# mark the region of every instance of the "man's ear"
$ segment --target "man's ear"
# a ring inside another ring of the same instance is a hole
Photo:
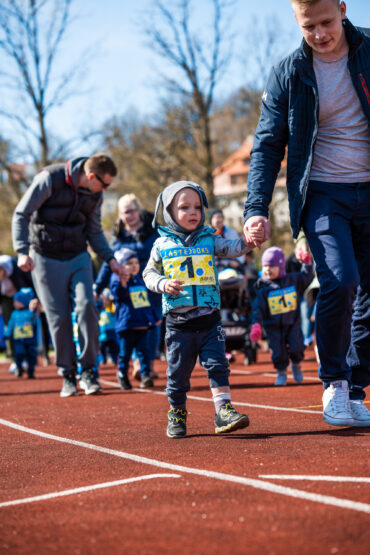
[[[87,175],[87,180],[90,181],[94,179],[95,178],[95,174],[93,172],[89,172]]]
[[[339,6],[341,15],[341,19],[344,20],[346,16],[346,5],[344,1],[342,1]]]

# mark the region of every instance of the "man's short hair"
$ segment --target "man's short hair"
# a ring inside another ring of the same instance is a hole
[[[308,7],[317,4],[317,3],[322,0],[290,0],[291,2],[296,4]],[[339,7],[341,0],[331,0]]]
[[[101,177],[108,174],[114,178],[117,174],[117,169],[113,161],[110,157],[103,153],[98,153],[88,158],[84,165],[87,172],[96,174]]]

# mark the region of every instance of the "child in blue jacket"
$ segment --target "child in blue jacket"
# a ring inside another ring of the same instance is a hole
[[[239,414],[230,403],[229,366],[225,354],[225,337],[220,318],[220,296],[215,256],[238,257],[250,250],[241,238],[232,240],[214,234],[214,229],[204,225],[204,208],[208,206],[207,199],[202,188],[194,182],[180,181],[167,186],[158,197],[154,222],[161,203],[166,227],[158,227],[160,238],[155,241],[143,278],[149,290],[162,294],[162,310],[166,316],[167,380],[166,391],[169,401],[167,436],[171,438],[180,438],[186,436],[186,395],[190,388],[190,378],[198,356],[207,373],[215,406],[215,433],[221,433],[247,427],[249,423],[247,415]]]
[[[20,378],[23,373],[22,362],[26,361],[28,365],[28,378],[33,380],[35,368],[37,361],[37,319],[39,314],[38,309],[38,302],[31,288],[26,287],[21,289],[13,296],[14,310],[10,317],[6,330],[6,338],[13,338],[14,352],[14,357],[17,368],[16,375]]]
[[[99,314],[99,346],[103,364],[107,362],[107,357],[109,354],[114,364],[117,364],[119,350],[116,332],[115,306],[113,302],[113,297],[109,289],[105,288],[102,293],[101,296],[102,307]]]
[[[140,264],[137,254],[129,249],[123,248],[115,253],[116,260],[125,268],[121,277],[113,273],[110,282],[110,287],[116,307],[116,329],[119,339],[118,371],[117,376],[120,387],[125,390],[132,389],[128,374],[129,363],[134,347],[140,363],[141,388],[153,387],[153,382],[150,376],[150,363],[151,359],[149,350],[148,335],[149,328],[155,325],[161,318],[152,307],[146,287],[143,280],[140,276]]]
[[[299,259],[303,264],[300,272],[286,274],[285,267],[285,257],[283,251],[277,247],[271,247],[264,252],[262,258],[262,276],[255,285],[256,297],[253,304],[252,323],[250,337],[251,341],[258,341],[261,337],[261,323],[264,326],[272,353],[272,360],[277,373],[276,386],[285,386],[287,382],[287,368],[290,360],[294,380],[298,383],[304,380],[300,363],[304,357],[304,338],[301,330],[300,303],[305,290],[313,278],[313,271],[310,254],[305,254]]]

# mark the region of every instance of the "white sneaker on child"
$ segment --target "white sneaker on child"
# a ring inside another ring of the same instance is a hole
[[[365,406],[363,400],[353,400],[349,399],[349,404],[352,415],[354,421],[353,425],[359,427],[363,427],[370,426],[370,412]]]
[[[346,380],[337,380],[339,381],[332,382],[329,387],[325,389],[322,399],[323,405],[323,417],[326,422],[334,426],[351,426],[355,425],[350,406],[348,383]]]
[[[8,373],[9,372],[14,374],[16,372],[17,368],[17,366],[15,362],[13,362],[9,367]]]

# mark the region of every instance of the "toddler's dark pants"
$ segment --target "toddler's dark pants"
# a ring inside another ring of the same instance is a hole
[[[140,372],[141,375],[149,375],[150,371],[150,358],[148,342],[148,329],[129,329],[119,333],[119,345],[118,368],[120,375],[127,375],[129,364],[133,349],[135,348],[137,356],[139,360],[141,369]]]
[[[218,316],[216,322],[209,327],[197,330],[171,324],[171,316],[166,317],[166,334],[165,339],[167,350],[167,360],[168,364],[166,393],[171,406],[175,408],[184,408],[186,403],[186,394],[190,389],[190,378],[198,356],[200,363],[205,369],[210,382],[210,387],[229,386],[229,366],[225,354],[225,334]]]
[[[299,321],[298,323],[288,326],[273,327],[271,326],[265,326],[265,330],[267,335],[270,347],[272,351],[272,361],[277,371],[285,370],[289,364],[290,359],[295,365],[302,361],[304,357],[304,339]]]
[[[14,348],[14,357],[17,367],[17,368],[21,375],[23,372],[22,366],[22,362],[25,361],[28,363],[28,369],[27,371],[30,378],[34,377],[34,372],[37,361],[37,344],[33,344],[25,341],[19,340],[13,340]]]

